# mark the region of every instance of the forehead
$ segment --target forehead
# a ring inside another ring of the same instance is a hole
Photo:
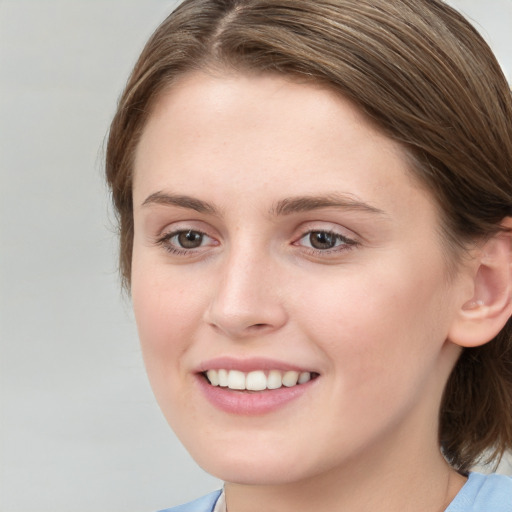
[[[220,128],[231,130],[235,127],[243,129],[237,139],[239,143],[250,129],[264,125],[270,134],[275,137],[277,131],[281,130],[280,137],[283,141],[287,133],[296,138],[297,132],[290,133],[281,129],[296,127],[299,121],[302,130],[306,130],[313,135],[320,127],[340,121],[359,126],[366,137],[377,135],[391,147],[400,152],[400,146],[384,136],[374,124],[352,103],[331,87],[317,82],[300,80],[297,76],[272,73],[205,71],[197,71],[183,75],[169,87],[158,95],[151,108],[151,113],[143,134],[143,139],[147,137],[147,131],[151,132],[153,126],[166,124],[168,129],[172,131],[173,126],[182,134],[186,129],[191,136],[210,135],[214,131],[221,137]]]
[[[281,192],[286,195],[325,194],[339,187],[343,193],[371,196],[378,192],[383,197],[400,195],[403,202],[409,202],[408,188],[418,188],[412,179],[404,148],[384,135],[350,102],[331,90],[319,84],[303,83],[282,76],[237,74],[218,75],[196,72],[185,75],[156,100],[137,149],[134,170],[134,200],[139,202],[152,193],[168,189],[190,194],[200,185],[209,193],[233,194],[236,198],[238,188],[250,185],[254,198],[262,187],[277,196]]]

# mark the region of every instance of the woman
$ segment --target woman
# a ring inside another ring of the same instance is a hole
[[[187,0],[163,23],[147,44],[126,87],[111,127],[107,153],[107,176],[120,222],[122,276],[131,291],[147,372],[165,417],[202,468],[225,481],[224,490],[176,510],[247,512],[259,510],[300,511],[512,511],[512,483],[509,477],[468,472],[477,460],[497,461],[512,444],[512,247],[512,94],[490,49],[463,17],[439,0],[243,0]]]

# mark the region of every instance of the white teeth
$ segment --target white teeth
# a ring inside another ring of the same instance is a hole
[[[282,380],[283,386],[290,387],[297,385],[299,374],[298,372],[294,371],[287,371],[283,376]]]
[[[261,391],[267,389],[271,390],[281,388],[282,386],[289,387],[307,383],[312,377],[311,372],[302,372],[292,371],[282,372],[278,370],[272,370],[267,373],[261,370],[253,371],[246,373],[236,370],[229,370],[222,369],[216,370],[210,369],[205,373],[211,385],[216,386],[225,387],[235,390]]]
[[[246,378],[244,373],[236,370],[231,370],[228,374],[228,388],[236,390],[246,390]]]
[[[222,369],[218,371],[218,376],[219,386],[223,387],[227,387],[228,385],[228,374],[227,370]]]
[[[299,376],[298,380],[298,384],[303,384],[311,380],[311,376],[310,372],[302,372]]]
[[[208,370],[206,373],[208,379],[213,386],[218,386],[219,384],[219,372],[218,372],[214,370]]]
[[[246,381],[246,389],[248,390],[257,391],[266,389],[267,385],[267,379],[263,371],[254,371],[247,374]]]
[[[267,388],[270,389],[277,389],[281,387],[282,387],[282,375],[280,371],[275,370],[271,370],[267,378]]]

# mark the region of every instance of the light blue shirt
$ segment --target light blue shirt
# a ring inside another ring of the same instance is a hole
[[[192,502],[182,505],[168,509],[162,510],[159,512],[212,512],[218,499],[223,491],[219,490],[204,496]]]
[[[512,477],[494,474],[490,475],[485,475],[477,473],[470,473],[468,480],[449,506],[445,512],[512,512]],[[221,494],[221,490],[202,497],[190,503],[176,507],[159,511],[162,512],[212,512],[218,499]]]
[[[512,477],[497,474],[485,475],[477,473],[470,473],[467,483],[463,487],[449,506],[445,512],[512,512]]]

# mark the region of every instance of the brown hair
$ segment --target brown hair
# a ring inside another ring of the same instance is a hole
[[[443,239],[453,248],[462,247],[469,241],[498,232],[500,221],[512,214],[512,94],[494,55],[475,29],[456,11],[438,0],[186,0],[167,18],[148,41],[127,84],[111,126],[106,154],[106,172],[120,224],[120,266],[125,285],[129,286],[133,237],[132,180],[134,153],[155,99],[185,72],[213,67],[247,71],[283,73],[327,85],[354,102],[386,135],[402,143],[411,159],[411,171],[434,195],[442,211]],[[512,324],[511,319],[495,339],[481,347],[464,350],[447,383],[440,413],[440,443],[447,460],[463,473],[486,453],[488,461],[498,460],[512,445]]]

